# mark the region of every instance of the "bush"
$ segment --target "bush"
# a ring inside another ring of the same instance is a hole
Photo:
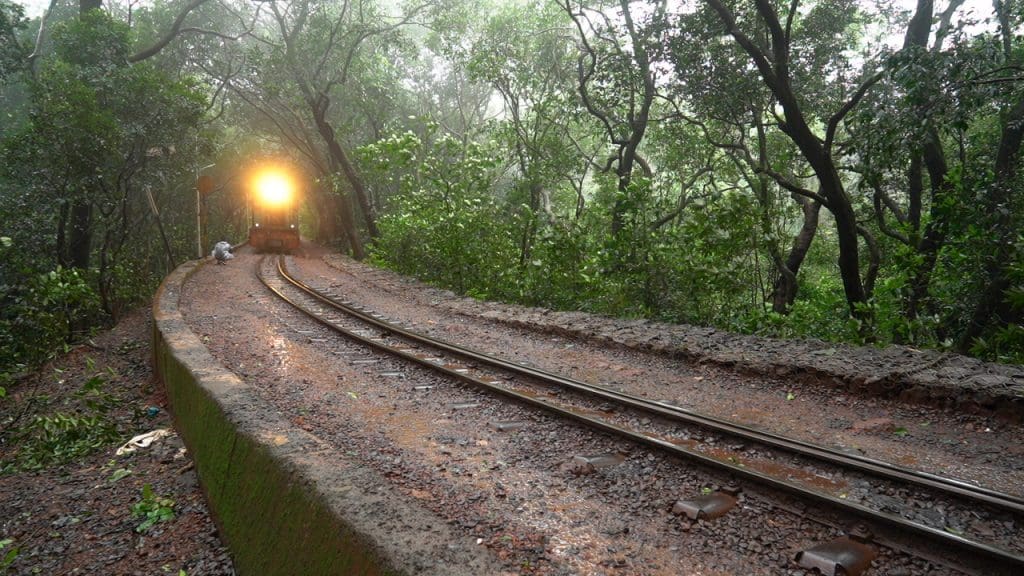
[[[19,373],[27,368],[42,363],[64,348],[84,327],[99,323],[102,316],[98,297],[85,276],[79,270],[59,268],[43,273],[29,271],[21,276],[22,282],[9,282],[6,275],[0,277],[0,385],[7,384]]]

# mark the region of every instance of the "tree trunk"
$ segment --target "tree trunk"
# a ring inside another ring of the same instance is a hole
[[[328,145],[328,160],[332,174],[337,174],[340,167],[342,172],[346,174],[346,180],[351,186],[352,180],[347,175],[342,159],[347,163],[347,157],[336,139],[333,128],[325,118],[326,111],[329,101],[324,97],[321,102],[316,104],[312,108],[315,123],[321,136]],[[343,230],[349,242],[354,259],[361,260],[366,256],[355,220],[349,194],[339,189],[335,185],[334,192],[339,194],[339,214],[341,218]]]
[[[917,0],[915,12],[908,25],[904,42],[904,49],[913,46],[926,47],[931,30],[934,7],[934,0]]]
[[[58,217],[56,236],[56,261],[59,266],[66,267],[70,266],[70,259],[67,252],[66,239],[66,228],[68,223],[69,213],[69,208],[66,201],[61,201]]]
[[[928,170],[931,186],[931,198],[928,223],[925,228],[924,235],[917,247],[920,263],[914,270],[910,280],[910,293],[905,308],[905,316],[911,320],[918,318],[921,303],[926,301],[928,297],[931,275],[934,269],[939,253],[944,245],[948,228],[949,212],[945,205],[945,199],[949,191],[946,179],[948,171],[944,153],[938,140],[938,134],[934,128],[930,128],[926,137],[923,152],[924,163]]]
[[[541,204],[540,199],[542,191],[541,185],[531,179],[529,184],[530,198],[530,202],[529,206],[530,210],[529,220],[525,224],[520,240],[520,256],[519,263],[521,268],[525,267],[532,257],[532,249],[537,229],[538,214],[541,209]],[[522,156],[520,156],[521,169],[526,173],[526,163]]]
[[[350,195],[346,192],[342,190],[336,190],[337,196],[337,205],[343,231],[354,258],[362,261],[365,257],[365,252],[361,238],[354,217]]]
[[[797,277],[800,268],[813,241],[818,226],[821,204],[813,200],[794,195],[794,200],[801,204],[803,215],[803,224],[794,241],[786,260],[780,267],[780,274],[774,285],[772,295],[772,303],[773,311],[784,315],[788,313],[795,300],[798,288]]]
[[[364,182],[351,162],[347,154],[336,138],[334,129],[326,118],[326,114],[330,104],[330,98],[325,94],[320,94],[317,102],[311,103],[314,119],[319,133],[327,145],[331,164],[336,168],[340,167],[354,194],[359,204],[368,233],[371,238],[379,237],[379,232],[375,221],[375,217]]]
[[[910,246],[917,248],[921,241],[920,232],[922,212],[923,184],[922,161],[920,154],[914,153],[910,165],[908,172],[908,218],[911,228],[911,234],[909,237]]]
[[[70,265],[75,268],[84,269],[89,268],[92,237],[92,204],[88,200],[76,199],[72,205],[70,222],[71,226],[69,243],[68,248]]]
[[[851,314],[858,317],[863,316],[859,306],[867,301],[860,275],[858,236],[856,217],[850,199],[846,193],[835,165],[822,143],[806,124],[798,103],[786,80],[779,93],[779,101],[783,106],[787,119],[792,119],[783,128],[800,150],[814,172],[819,183],[819,193],[828,201],[828,209],[834,216],[839,250],[838,264],[846,298]]]
[[[881,262],[881,252],[873,233],[864,226],[858,225],[857,229],[860,236],[863,239],[868,251],[869,263],[863,282],[866,299],[869,300],[873,297],[873,293]]]
[[[71,266],[80,269],[87,269],[89,265],[92,239],[92,205],[88,199],[78,198],[72,201],[71,212],[71,228],[68,249],[68,261]],[[79,17],[83,16],[90,11],[100,9],[102,4],[101,0],[79,0]]]
[[[354,193],[359,205],[363,220],[370,238],[377,238],[379,234],[375,218],[375,213],[369,199],[369,195],[364,182],[352,163],[344,149],[334,140],[330,147],[332,155],[336,154],[339,163]]]
[[[632,180],[633,167],[636,157],[636,150],[645,133],[647,121],[646,108],[642,122],[630,122],[633,127],[628,143],[620,149],[618,165],[616,171],[618,196],[615,201],[612,212],[611,231],[613,236],[617,236],[622,229],[624,224],[623,220],[626,200]]]
[[[317,228],[315,237],[317,242],[323,244],[328,244],[334,241],[337,235],[337,226],[336,220],[338,216],[334,207],[334,199],[327,193],[323,190],[319,190],[317,205],[321,208],[316,213]]]
[[[357,229],[350,199],[347,194],[338,198],[340,217],[350,249],[351,248],[353,257],[358,260],[363,260],[366,255],[363,244]]]

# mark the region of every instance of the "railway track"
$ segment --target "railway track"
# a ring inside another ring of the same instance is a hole
[[[871,564],[871,543],[906,552],[974,574],[1024,574],[1024,545],[1015,527],[1024,525],[1024,499],[963,482],[906,468],[854,454],[845,453],[695,413],[673,406],[563,377],[417,334],[340,298],[328,288],[310,286],[288,273],[285,256],[274,262],[264,257],[258,265],[260,280],[273,292],[318,322],[368,346],[427,367],[466,384],[534,406],[649,447],[725,471],[749,487],[737,486],[677,502],[674,512],[696,518],[712,518],[729,512],[739,491],[780,490],[818,507],[836,510],[860,524],[848,537],[801,552],[801,565],[829,574],[857,574]],[[927,510],[937,508],[973,518],[970,531],[960,531],[928,521]],[[581,472],[616,463],[622,455],[607,454],[576,458]],[[913,507],[906,502],[932,502],[931,508]]]

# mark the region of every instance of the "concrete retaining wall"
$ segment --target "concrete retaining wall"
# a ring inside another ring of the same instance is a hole
[[[184,282],[202,263],[195,261],[186,263],[170,274],[158,291],[153,306],[154,370],[166,387],[177,428],[191,453],[208,501],[240,574],[257,575],[498,574],[503,570],[484,548],[474,545],[468,536],[453,533],[443,519],[418,506],[413,499],[392,491],[385,480],[371,470],[343,458],[315,436],[294,427],[266,406],[247,384],[218,364],[184,322],[177,306]]]

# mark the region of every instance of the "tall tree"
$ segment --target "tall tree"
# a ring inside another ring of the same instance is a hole
[[[782,110],[783,117],[779,119],[779,127],[794,143],[813,172],[817,182],[818,191],[794,190],[819,202],[833,215],[839,250],[838,263],[847,303],[853,315],[863,316],[868,296],[861,274],[859,236],[869,233],[859,227],[852,201],[845,188],[834,149],[835,138],[841,122],[880,78],[878,74],[870,74],[830,116],[818,119],[808,115],[806,105],[794,83],[793,42],[794,25],[798,20],[798,2],[789,3],[782,16],[770,0],[755,0],[753,13],[743,15],[750,19],[741,21],[735,9],[721,0],[706,0],[706,4],[716,13],[725,30],[745,52]],[[811,125],[818,120],[824,125],[823,138]]]
[[[69,236],[66,253],[61,249],[61,262],[76,268],[85,269],[89,268],[93,250],[93,219],[95,206],[92,197],[99,192],[94,189],[83,189],[72,200],[68,217]],[[99,79],[103,77],[102,70],[111,66],[126,66],[130,60],[134,62],[143,60],[156,54],[179,34],[181,23],[191,10],[208,0],[193,0],[181,12],[173,27],[163,39],[152,47],[134,55],[121,47],[115,52],[106,52],[111,46],[100,44],[93,46],[85,45],[81,53],[74,55],[68,55],[68,61],[81,68],[89,75]],[[88,25],[98,25],[99,20],[93,17],[93,13],[101,11],[102,0],[79,0],[80,18]],[[61,230],[65,226],[62,221]]]
[[[609,14],[603,11],[611,6],[588,6],[583,2],[575,3],[570,0],[562,0],[562,7],[575,24],[579,46],[577,89],[585,109],[599,121],[613,150],[605,165],[606,170],[614,165],[618,193],[612,209],[611,232],[614,237],[622,230],[626,201],[636,165],[647,166],[639,151],[651,119],[651,110],[657,95],[656,51],[662,44],[660,36],[664,29],[666,3],[662,0],[655,2],[651,13],[641,20],[634,16],[632,4],[627,0],[620,0],[618,6],[622,19],[617,25]],[[650,177],[650,168],[644,170]]]
[[[29,52],[28,48],[18,34],[27,28],[27,21],[24,17],[24,11],[23,7],[8,0],[0,0],[0,85],[4,82],[14,73],[23,69]]]
[[[564,225],[553,209],[552,195],[558,187],[572,181],[582,167],[570,133],[579,122],[580,110],[572,95],[576,86],[574,48],[565,38],[564,14],[545,2],[519,6],[507,6],[494,13],[468,55],[469,69],[475,77],[487,81],[501,97],[503,105],[503,133],[511,150],[519,189],[525,197],[524,225],[520,235],[520,268],[531,260],[532,246],[540,229]]]
[[[126,279],[114,277],[123,267],[127,244],[150,213],[143,190],[165,180],[169,174],[187,169],[179,157],[171,158],[170,151],[184,144],[180,128],[196,124],[203,110],[202,99],[191,85],[173,81],[147,64],[128,66],[124,58],[130,53],[129,30],[99,10],[91,10],[76,21],[65,22],[54,31],[54,52],[43,60],[33,87],[33,103],[29,120],[22,132],[8,142],[6,154],[17,163],[7,177],[26,184],[27,195],[43,206],[55,206],[57,264],[68,262],[80,269],[89,265],[95,240],[98,259],[97,288],[106,312],[116,318],[122,300],[115,292],[115,284]],[[70,232],[67,256],[64,251],[66,232]]]
[[[1022,184],[1019,180],[1020,149],[1024,140],[1024,91],[1021,80],[1017,75],[1006,76],[1008,70],[1019,70],[1024,63],[1020,55],[1019,36],[1014,33],[1022,21],[1019,3],[1009,0],[994,0],[994,7],[999,24],[999,45],[994,70],[988,74],[989,78],[977,78],[977,82],[1000,86],[999,136],[994,161],[993,180],[981,202],[983,211],[988,216],[982,223],[992,239],[994,251],[987,255],[984,269],[982,290],[975,301],[966,327],[957,342],[958,349],[965,352],[988,327],[993,315],[998,315],[997,324],[1015,326],[1020,332],[1024,310],[1020,296],[1024,291],[1024,282],[1019,271],[1022,257],[1020,225],[1024,208],[1021,204]],[[1018,301],[1015,306],[1009,305],[1014,293]]]

